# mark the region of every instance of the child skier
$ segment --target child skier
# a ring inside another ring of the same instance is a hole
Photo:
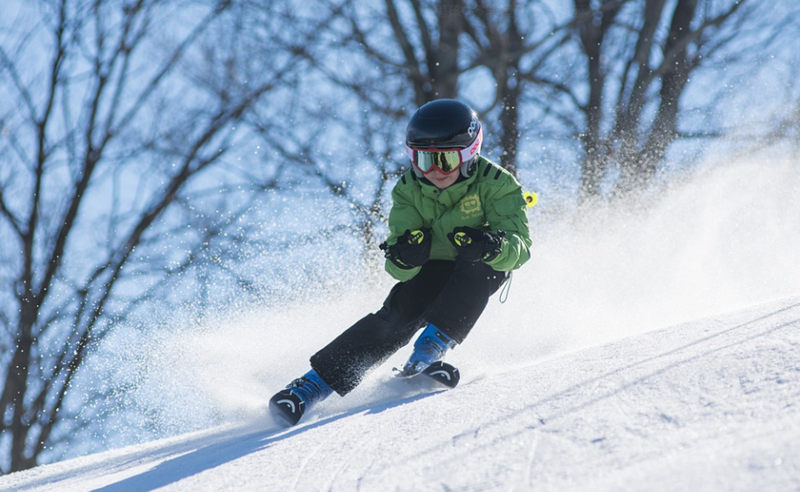
[[[407,127],[406,150],[412,165],[392,190],[393,205],[389,217],[390,236],[381,246],[385,252],[387,272],[399,281],[391,290],[379,311],[365,316],[310,358],[311,370],[272,397],[270,403],[271,412],[288,425],[296,425],[305,410],[335,392],[343,396],[356,387],[366,372],[406,345],[420,328],[424,328],[414,344],[413,352],[398,375],[402,377],[416,376],[443,357],[447,350],[463,342],[487,304],[489,297],[498,290],[511,272],[529,259],[531,243],[522,190],[516,178],[496,164],[479,155],[483,137],[482,127],[476,113],[464,103],[450,99],[439,99],[425,104],[414,113]]]

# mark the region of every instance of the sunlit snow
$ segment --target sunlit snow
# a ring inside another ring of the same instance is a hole
[[[321,490],[795,490],[800,488],[800,173],[797,164],[750,162],[710,168],[663,192],[646,212],[620,214],[597,209],[572,220],[547,210],[547,196],[540,196],[539,215],[532,213],[534,247],[532,261],[515,274],[507,303],[494,298],[468,340],[447,358],[462,369],[462,382],[455,390],[422,389],[392,381],[391,369],[409,354],[404,350],[374,372],[346,399],[335,396],[313,409],[296,428],[280,429],[265,415],[267,396],[307,369],[307,357],[360,316],[378,308],[391,282],[343,288],[322,299],[297,306],[222,316],[198,330],[176,330],[153,340],[143,386],[135,396],[138,405],[155,409],[178,428],[202,428],[206,422],[228,422],[222,426],[58,463],[0,477],[0,489],[41,490]]]

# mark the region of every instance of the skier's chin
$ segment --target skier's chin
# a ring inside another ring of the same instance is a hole
[[[435,186],[440,189],[448,188],[452,183],[456,180],[457,176],[447,175],[443,175],[432,176],[434,175],[428,176],[428,180]]]

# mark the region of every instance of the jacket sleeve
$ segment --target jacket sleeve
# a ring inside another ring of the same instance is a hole
[[[520,184],[516,180],[512,175],[504,173],[502,184],[494,189],[492,196],[488,197],[486,209],[487,220],[491,229],[495,232],[501,230],[505,232],[500,253],[497,257],[486,263],[497,271],[508,271],[518,268],[530,258],[531,241],[528,221],[526,213],[526,204]]]
[[[395,186],[392,192],[392,207],[390,211],[388,222],[390,234],[386,242],[389,246],[395,244],[398,238],[407,230],[418,229],[424,225],[423,220],[414,202],[414,191],[415,181],[409,174],[409,170]],[[386,258],[385,263],[385,270],[393,277],[399,281],[406,281],[414,277],[422,267],[415,267],[411,269],[402,269]]]

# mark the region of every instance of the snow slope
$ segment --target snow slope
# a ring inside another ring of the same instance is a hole
[[[117,449],[0,477],[0,490],[281,490],[800,490],[800,170],[796,162],[755,159],[706,168],[661,191],[647,209],[591,209],[572,219],[542,196],[533,216],[534,244],[532,261],[515,274],[508,303],[492,301],[465,343],[447,355],[462,371],[462,385],[450,392],[414,389],[390,379],[390,366],[400,364],[409,353],[403,349],[346,398],[331,397],[295,429],[278,429],[265,415],[266,397],[307,369],[307,357],[347,326],[380,305],[392,282],[385,276],[371,284],[350,285],[298,305],[221,314],[196,326],[111,339],[107,349],[120,373],[133,373],[138,383],[120,404],[140,420],[110,428],[99,445]],[[151,429],[167,438],[124,448],[121,443],[149,441]]]
[[[264,418],[80,458],[0,477],[0,490],[143,490],[163,487],[167,490],[705,490],[800,490],[800,298],[767,303],[731,314],[689,322],[562,355],[520,367],[471,375],[467,366],[462,384],[453,391],[417,391],[381,375],[357,399],[365,402],[355,407],[342,406],[346,399],[323,404],[296,428],[280,429]]]

